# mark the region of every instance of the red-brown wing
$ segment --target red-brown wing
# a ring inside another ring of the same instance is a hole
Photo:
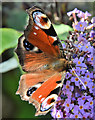
[[[16,50],[17,56],[18,54],[20,64],[21,64],[24,71],[32,72],[39,71],[43,71],[45,69],[49,69],[45,67],[45,66],[49,64],[53,61],[54,61],[54,57],[53,59],[50,55],[47,55],[43,52],[39,53],[39,48],[38,48],[34,46],[33,45],[33,49],[29,51],[27,51],[25,47],[26,47],[28,46],[24,46],[25,36],[23,35],[19,38],[18,45]]]
[[[58,57],[58,59],[61,55],[60,51],[60,47],[62,50],[62,46],[59,40],[55,31],[51,22],[47,16],[44,12],[43,10],[39,9],[39,8],[34,6],[34,7],[31,8],[27,10],[29,15],[29,23],[25,31],[24,30],[25,37],[29,42],[30,43],[35,46],[39,48],[39,49],[45,53],[46,53],[54,57]]]
[[[29,103],[31,103],[35,106],[37,110],[36,112],[36,116],[40,115],[44,115],[52,108],[55,103],[58,96],[58,93],[60,89],[60,86],[61,88],[65,77],[66,72],[60,73],[48,71],[47,73],[43,73],[39,74],[36,73],[32,74],[29,73],[29,74],[22,75],[21,78],[19,86],[17,93],[18,95],[19,93],[23,101],[24,100],[29,101]]]
[[[54,46],[53,44],[55,40],[54,39],[52,36],[48,35],[39,27],[34,23],[27,37],[28,41],[35,46],[36,46],[42,51],[48,54],[53,56],[58,57],[60,56],[60,53],[59,46],[57,45]],[[52,27],[52,33],[54,29]]]
[[[47,69],[49,68],[44,66],[46,65],[47,66],[53,62],[56,59],[60,58],[61,56],[60,50],[61,44],[58,40],[57,35],[50,21],[47,16],[43,13],[43,11],[38,8],[37,8],[33,7],[35,8],[30,8],[28,11],[30,17],[29,18],[29,26],[28,24],[26,31],[25,29],[24,35],[23,35],[19,38],[17,50],[16,51],[18,55],[20,63],[23,67],[23,70],[28,71],[34,72],[35,70],[44,69],[44,68]],[[33,15],[35,16],[33,19]],[[38,13],[37,14],[37,15],[34,14]],[[35,17],[38,16],[37,18]]]

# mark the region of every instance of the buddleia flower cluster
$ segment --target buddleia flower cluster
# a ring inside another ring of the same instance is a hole
[[[94,117],[94,110],[95,104],[94,106],[95,92],[95,74],[94,76],[95,70],[95,28],[94,30],[95,24],[95,17],[92,17],[91,19],[91,14],[86,11],[87,12],[83,12],[75,8],[74,10],[67,13],[67,15],[71,18],[73,18],[73,24],[72,22],[73,31],[68,33],[70,34],[69,36],[63,45],[64,53],[66,55],[66,59],[71,60],[75,63],[75,67],[73,67],[67,72],[66,77],[63,84],[63,87],[56,102],[56,103],[51,111],[51,116],[54,118],[80,118],[84,119],[88,118],[90,119]]]

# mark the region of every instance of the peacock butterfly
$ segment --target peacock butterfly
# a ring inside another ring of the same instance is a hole
[[[20,95],[22,100],[28,101],[34,105],[37,110],[35,115],[37,116],[40,115],[44,115],[50,111],[50,110],[56,102],[58,95],[59,92],[65,78],[66,73],[72,64],[72,61],[68,61],[65,56],[64,53],[64,49],[63,51],[62,45],[55,31],[51,22],[47,16],[42,9],[36,6],[33,6],[33,7],[27,10],[27,12],[29,16],[29,21],[28,25],[25,30],[23,35],[18,39],[18,45],[16,49],[16,52],[18,56],[20,64],[21,64],[22,68],[26,73],[21,76],[18,89],[16,93]]]

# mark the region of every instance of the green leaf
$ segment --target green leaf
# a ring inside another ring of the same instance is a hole
[[[68,34],[69,36],[69,31],[70,31],[74,30],[68,25],[64,25],[64,24],[57,25],[53,24],[54,27],[57,33],[60,40],[64,40],[67,39]]]
[[[17,46],[18,40],[18,39],[21,35],[21,33],[13,29],[9,28],[4,28],[2,29],[1,27],[0,32],[0,33],[2,37],[2,39],[0,39],[1,46],[0,47],[0,54],[1,54],[6,50],[10,48],[13,48]]]

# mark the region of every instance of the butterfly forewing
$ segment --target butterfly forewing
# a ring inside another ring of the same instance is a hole
[[[41,50],[46,53],[53,56],[58,57],[60,56],[60,51],[59,47],[60,45],[62,50],[62,46],[53,27],[53,26],[50,21],[46,14],[44,14],[43,10],[40,9],[36,7],[32,7],[34,8],[30,8],[28,11],[29,17],[29,26],[26,28],[25,32],[25,36],[29,42],[35,46],[36,46]]]

